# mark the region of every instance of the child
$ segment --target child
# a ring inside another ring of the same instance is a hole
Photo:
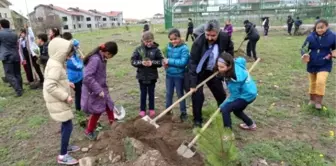
[[[225,32],[227,33],[231,41],[231,39],[233,31],[233,27],[231,23],[230,19],[228,19],[225,24],[224,31]]]
[[[328,24],[326,20],[321,19],[316,22],[314,30],[307,38],[302,48],[306,47],[307,44],[309,53],[302,50],[301,52],[302,58],[307,64],[307,70],[309,74],[310,83],[309,92],[310,96],[310,100],[309,105],[314,105],[317,110],[322,110],[322,101],[325,94],[326,83],[328,75],[331,72],[333,63],[331,58],[336,58],[336,35],[329,29]]]
[[[82,87],[83,73],[83,62],[79,55],[77,54],[77,50],[79,46],[79,42],[77,40],[73,40],[72,42],[74,46],[75,51],[71,58],[67,60],[66,64],[67,68],[68,80],[74,84],[75,94],[75,106],[77,111],[80,111],[81,109],[81,103],[80,105]],[[66,32],[61,36],[65,39],[71,41],[73,38],[71,33],[67,32]]]
[[[191,37],[193,42],[195,40],[193,34],[194,25],[191,18],[188,18],[188,27],[186,36],[186,40],[188,43],[189,34]]]
[[[268,36],[269,26],[269,17],[263,17],[262,19],[263,23],[262,24],[264,28],[264,36]]]
[[[248,21],[250,20],[245,20],[244,23],[245,28],[246,36],[244,40],[249,40],[247,44],[247,49],[246,47],[247,52],[247,56],[256,60],[258,59],[256,51],[256,47],[258,40],[259,42],[260,36],[257,29],[256,29],[254,24],[250,22]]]
[[[48,35],[43,33],[37,36],[37,44],[39,45],[40,49],[40,57],[39,59],[42,70],[42,72],[45,72],[45,68],[48,60],[49,59],[48,48]]]
[[[298,34],[299,30],[299,29],[302,24],[302,19],[301,21],[299,17],[298,16],[295,22],[295,28],[294,35],[300,35]]]
[[[57,28],[53,28],[49,30],[49,37],[50,41],[55,38],[58,37],[60,37],[61,34],[59,29]]]
[[[229,91],[229,96],[220,106],[224,123],[224,127],[233,129],[232,128],[230,113],[233,112],[237,117],[241,119],[244,123],[239,125],[240,128],[247,130],[256,130],[256,124],[243,112],[245,108],[255,100],[257,95],[257,88],[255,83],[250,75],[246,69],[246,60],[240,57],[234,60],[232,55],[228,53],[224,52],[220,56],[217,61],[217,67],[221,77],[222,75]]]
[[[179,98],[181,98],[184,94],[184,75],[187,64],[189,60],[189,50],[187,45],[181,40],[181,36],[179,30],[177,29],[172,29],[169,33],[168,38],[171,39],[166,52],[167,54],[167,59],[164,59],[164,65],[166,68],[166,108],[167,108],[172,105],[173,96],[175,87],[176,87],[176,92]],[[186,104],[185,100],[184,100],[180,102],[180,109],[181,113],[180,118],[183,121],[187,120]]]
[[[110,124],[112,124],[114,120],[114,116],[113,112],[114,108],[114,104],[109,94],[109,89],[107,85],[106,66],[107,60],[113,57],[118,53],[118,47],[116,43],[111,41],[104,44],[96,48],[90,53],[85,57],[84,62],[85,67],[84,70],[84,75],[82,91],[81,102],[81,106],[82,110],[91,114],[85,133],[86,137],[92,140],[96,140],[96,135],[94,132],[96,128],[98,120],[103,112],[106,112],[109,120]]]
[[[140,86],[140,111],[139,115],[142,117],[146,115],[146,104],[147,92],[149,97],[149,114],[152,118],[155,114],[155,85],[158,78],[158,72],[157,68],[161,67],[163,58],[158,44],[154,42],[154,35],[148,31],[143,33],[142,40],[142,45],[136,48],[131,59],[131,64],[137,68],[137,74],[136,78],[138,79]]]
[[[80,150],[80,148],[76,146],[69,146],[69,142],[71,134],[73,127],[72,120],[74,116],[71,109],[71,105],[73,102],[71,95],[69,83],[67,79],[66,73],[65,64],[66,59],[72,55],[73,49],[71,42],[60,38],[52,40],[49,44],[49,53],[50,57],[47,64],[45,71],[45,81],[43,87],[43,94],[46,105],[50,115],[54,120],[62,123],[61,130],[61,149],[60,154],[57,158],[57,162],[60,164],[73,165],[78,163],[78,161],[66,153]]]

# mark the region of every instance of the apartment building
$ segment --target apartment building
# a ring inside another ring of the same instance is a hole
[[[9,20],[11,24],[11,28],[14,29],[15,29],[14,23],[14,19],[12,18],[11,9],[10,11],[9,6],[13,5],[8,1],[6,0],[0,0],[0,19],[5,19]]]
[[[37,22],[41,22],[58,17],[60,18],[62,25],[62,32],[73,32],[90,30],[100,28],[110,28],[114,26],[118,26],[122,25],[123,17],[122,12],[108,12],[106,13],[95,10],[87,10],[81,9],[77,7],[70,7],[67,9],[50,4],[51,5],[44,5],[42,4],[35,7],[33,12],[29,14],[29,18]]]

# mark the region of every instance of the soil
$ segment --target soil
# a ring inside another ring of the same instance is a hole
[[[178,122],[172,122],[172,117],[167,115],[156,123],[161,126],[157,129],[152,125],[138,117],[124,123],[116,123],[112,125],[111,130],[105,131],[100,134],[90,150],[86,156],[96,156],[99,158],[106,158],[111,150],[115,155],[120,155],[123,162],[126,162],[125,149],[123,140],[128,137],[134,138],[140,141],[145,145],[144,150],[150,150],[154,149],[159,151],[166,162],[170,165],[184,165],[203,166],[204,164],[202,157],[198,154],[195,154],[195,156],[189,159],[184,158],[178,155],[176,151],[183,141],[190,141],[193,136],[187,133],[188,130],[192,130],[192,126],[189,124]],[[105,164],[104,162],[99,164]]]

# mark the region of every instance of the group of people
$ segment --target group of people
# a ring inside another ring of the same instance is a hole
[[[242,58],[234,58],[234,46],[231,39],[232,27],[221,30],[219,22],[215,20],[211,20],[203,25],[204,30],[195,39],[190,50],[184,42],[178,29],[171,29],[168,35],[169,42],[163,51],[159,49],[159,44],[155,42],[154,34],[148,30],[143,32],[140,46],[136,47],[130,59],[131,65],[137,69],[136,76],[139,83],[140,97],[139,116],[143,117],[147,114],[152,117],[156,115],[155,106],[155,87],[159,76],[158,69],[163,66],[166,72],[166,107],[171,106],[175,89],[179,98],[183,96],[185,91],[193,91],[192,98],[193,121],[194,127],[202,127],[203,122],[202,111],[204,100],[203,86],[196,89],[197,85],[218,71],[218,75],[212,78],[206,83],[217,102],[217,104],[221,111],[225,128],[232,128],[231,117],[231,111],[244,122],[238,126],[245,130],[256,130],[257,126],[253,120],[244,113],[245,108],[257,98],[257,86],[246,68],[246,60]],[[102,113],[106,112],[110,123],[114,123],[114,103],[110,96],[108,87],[106,70],[107,66],[107,60],[113,58],[118,52],[118,44],[112,41],[107,42],[97,47],[84,57],[79,54],[79,41],[73,39],[71,33],[61,33],[57,28],[50,29],[49,40],[46,34],[39,34],[37,42],[39,53],[30,49],[34,40],[31,33],[26,34],[21,32],[21,39],[19,40],[17,35],[9,29],[9,22],[5,20],[0,20],[1,29],[0,34],[0,59],[3,63],[6,79],[16,91],[18,96],[22,95],[22,80],[20,72],[20,63],[26,66],[28,58],[33,62],[41,61],[43,76],[40,80],[43,85],[43,94],[50,116],[56,121],[61,122],[61,151],[57,158],[57,163],[70,165],[77,164],[78,160],[70,156],[70,152],[78,151],[80,147],[68,145],[73,128],[72,120],[74,116],[71,107],[73,101],[71,87],[75,90],[76,109],[85,111],[90,115],[84,135],[91,140],[96,140],[95,128]],[[322,99],[324,95],[327,76],[332,67],[331,57],[336,57],[336,35],[328,29],[328,22],[320,19],[315,26],[315,31],[308,36],[302,50],[302,59],[308,63],[307,68],[310,75],[310,104],[314,105],[316,109],[322,109]],[[247,36],[253,57],[257,59],[255,52],[255,46],[260,37],[254,24],[246,20],[245,24]],[[184,100],[180,104],[180,120],[185,121],[188,117],[186,111],[186,104]],[[224,89],[223,84],[226,84],[228,91]],[[147,108],[147,95],[149,102]],[[28,32],[32,29],[28,28]]]

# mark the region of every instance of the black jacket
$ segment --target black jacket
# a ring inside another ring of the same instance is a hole
[[[193,33],[193,30],[194,26],[192,22],[189,22],[188,25],[188,32]]]
[[[144,25],[143,32],[149,31],[149,25],[147,23]]]
[[[289,25],[293,25],[294,21],[292,18],[288,18],[287,21],[288,26]]]
[[[0,61],[2,61],[5,63],[9,63],[20,62],[20,58],[18,50],[18,45],[17,40],[18,42],[18,37],[14,31],[9,29],[3,29],[1,30],[0,31]]]
[[[40,60],[41,64],[46,64],[49,58],[48,50],[48,46],[49,42],[44,43],[41,47],[40,45]]]
[[[158,72],[157,68],[161,67],[162,65],[162,61],[163,57],[161,52],[157,43],[154,43],[153,47],[149,48],[143,45],[143,44],[135,49],[133,55],[131,59],[131,65],[137,68],[137,73],[136,78],[141,81],[156,81],[158,78]],[[152,66],[150,67],[146,67],[142,65],[142,61],[146,59],[147,58],[149,58],[152,62]]]
[[[198,79],[198,74],[196,73],[196,69],[202,57],[207,50],[208,48],[208,43],[204,33],[197,38],[193,44],[191,49],[189,65],[188,65],[190,80],[190,87],[194,89],[197,85],[199,80]],[[230,53],[233,57],[234,55],[234,48],[233,43],[226,32],[220,32],[216,42],[218,45],[219,49],[219,53],[220,55],[223,51]],[[207,59],[203,66],[203,70],[204,70],[208,60]]]
[[[247,36],[246,36],[245,40],[259,40],[260,36],[258,30],[256,29],[254,24],[252,23],[249,23],[245,24],[245,31]]]

